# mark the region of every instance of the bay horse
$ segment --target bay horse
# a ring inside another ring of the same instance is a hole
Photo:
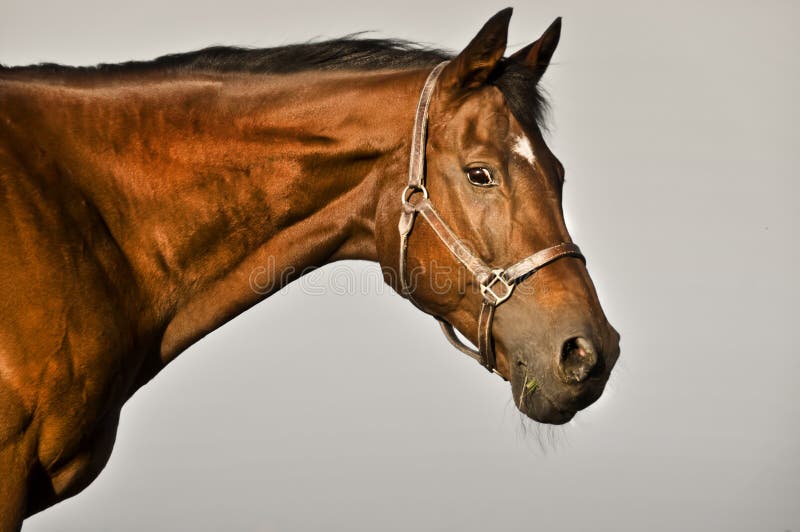
[[[581,254],[566,231],[561,204],[564,169],[544,142],[541,123],[546,104],[538,85],[559,42],[560,18],[533,43],[505,58],[510,8],[495,14],[460,53],[453,55],[402,41],[349,38],[264,49],[217,47],[140,62],[82,67],[51,65],[0,68],[0,503],[0,531],[18,530],[24,518],[81,491],[100,473],[111,453],[120,412],[125,401],[187,347],[309,270],[337,260],[359,259],[379,262],[388,284],[438,320],[454,345],[509,382],[515,403],[526,416],[544,423],[563,424],[600,396],[619,353],[619,336],[604,316]],[[479,347],[467,346],[454,330]]]

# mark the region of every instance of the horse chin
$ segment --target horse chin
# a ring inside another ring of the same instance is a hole
[[[581,410],[592,404],[602,395],[605,378],[595,378],[577,387],[566,387],[552,380],[532,379],[529,374],[517,374],[512,376],[511,387],[515,403],[520,412],[533,420],[541,423],[557,425],[568,423]],[[531,386],[531,382],[539,383]]]
[[[560,407],[550,400],[542,390],[536,390],[520,399],[521,395],[515,394],[517,398],[517,406],[520,411],[528,417],[535,421],[547,424],[560,425],[569,422],[575,415],[578,411]]]

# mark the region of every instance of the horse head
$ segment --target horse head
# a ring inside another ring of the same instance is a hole
[[[577,412],[599,398],[619,354],[619,335],[605,317],[582,256],[570,238],[562,211],[563,166],[548,147],[542,133],[541,119],[545,103],[537,86],[559,42],[560,18],[555,21],[539,39],[505,59],[510,8],[493,16],[461,53],[429,75],[420,103],[412,151],[410,182],[402,197],[400,257],[399,290],[425,311],[441,319],[446,332],[454,327],[480,348],[461,348],[510,382],[515,403],[524,414],[538,421],[557,424],[568,422]],[[381,258],[385,270],[397,267],[398,258],[396,237]]]

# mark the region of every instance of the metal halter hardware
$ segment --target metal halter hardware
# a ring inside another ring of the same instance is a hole
[[[515,285],[508,282],[503,278],[504,269],[494,269],[492,272],[492,276],[485,284],[481,284],[481,292],[485,299],[489,301],[493,306],[497,306],[506,301],[511,295]],[[492,287],[499,282],[504,288],[505,292],[501,295],[497,294]]]
[[[478,349],[470,347],[459,339],[452,324],[439,316],[435,316],[449,342],[462,352],[475,359],[490,371],[504,378],[497,370],[492,328],[495,309],[510,298],[518,281],[548,264],[562,257],[571,256],[585,260],[577,245],[567,242],[560,243],[537,252],[504,269],[492,268],[467,248],[433,207],[425,183],[425,158],[429,107],[437,79],[448,62],[446,61],[433,68],[422,89],[416,112],[412,140],[408,183],[401,194],[402,210],[398,226],[400,237],[399,275],[401,294],[423,311],[422,307],[414,300],[407,278],[408,241],[417,216],[421,216],[451,253],[478,280],[483,298],[478,320]],[[411,198],[419,192],[423,198],[412,203]]]

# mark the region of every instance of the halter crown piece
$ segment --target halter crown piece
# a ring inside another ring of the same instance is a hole
[[[437,65],[430,73],[422,89],[416,112],[412,140],[408,183],[401,196],[402,210],[398,227],[400,235],[399,275],[401,294],[422,310],[426,312],[414,299],[407,278],[407,261],[409,238],[418,214],[422,217],[452,254],[479,282],[483,298],[478,320],[478,350],[462,342],[456,334],[453,325],[440,316],[435,316],[449,342],[462,352],[473,358],[490,371],[504,378],[496,369],[496,357],[492,332],[492,326],[495,310],[511,296],[518,281],[559,258],[570,256],[586,261],[577,245],[567,242],[557,244],[539,251],[506,268],[492,268],[468,249],[442,218],[432,205],[425,184],[425,159],[429,108],[433,92],[440,74],[448,62],[446,61]],[[420,194],[422,198],[411,202],[411,198]]]

